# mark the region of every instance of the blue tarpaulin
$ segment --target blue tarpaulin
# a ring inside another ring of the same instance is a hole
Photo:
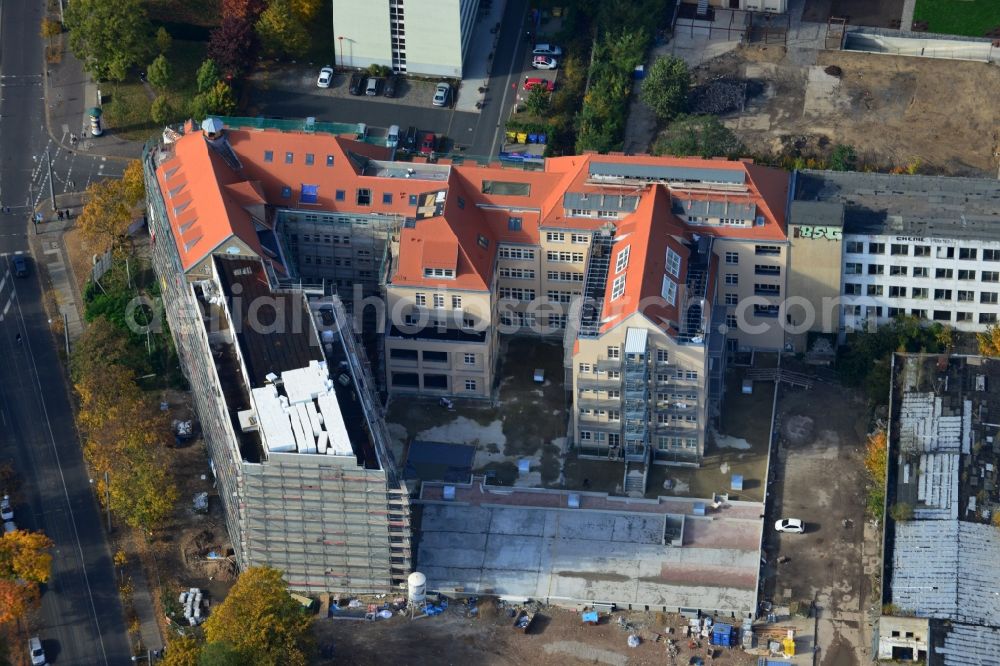
[[[590,612],[584,612],[582,615],[582,621],[585,623],[599,624],[599,614],[595,611]]]

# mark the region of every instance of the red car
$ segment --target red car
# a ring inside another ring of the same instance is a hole
[[[436,144],[436,138],[434,134],[430,132],[421,133],[419,145],[419,153],[429,155],[434,152]]]
[[[550,92],[554,91],[554,83],[551,81],[535,77],[537,78],[526,78],[523,87],[524,90],[530,90],[536,86],[544,86]]]

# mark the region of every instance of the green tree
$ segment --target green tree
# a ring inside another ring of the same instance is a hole
[[[261,15],[255,25],[255,30],[266,53],[271,56],[287,55],[293,57],[299,57],[306,54],[310,46],[310,40],[309,33],[293,12],[291,0],[272,0],[269,6]]]
[[[210,115],[232,115],[236,109],[236,101],[231,87],[223,81],[217,81],[212,88],[195,96],[191,106],[191,115],[196,119],[201,120]]]
[[[155,58],[149,66],[147,73],[148,81],[156,88],[162,91],[166,89],[170,86],[172,79],[172,67],[165,56],[162,54]]]
[[[301,607],[288,593],[286,584],[278,570],[266,567],[251,567],[242,573],[224,601],[210,615],[204,626],[207,643],[226,643],[243,656],[247,664],[284,664],[288,666],[305,666],[311,647],[309,630],[310,620]]]
[[[231,644],[224,642],[212,642],[205,645],[202,649],[196,666],[244,666],[249,663],[261,663],[248,660],[247,656],[238,650]]]
[[[650,107],[660,120],[671,120],[684,110],[687,100],[691,80],[690,73],[686,64],[681,58],[674,56],[667,56],[654,61],[642,83],[640,97]]]
[[[196,78],[198,92],[203,93],[213,88],[221,79],[221,75],[219,69],[214,60],[209,58],[202,62],[197,71]]]
[[[152,102],[150,110],[150,116],[153,121],[158,124],[167,124],[174,116],[174,111],[168,99],[165,95],[159,95]]]
[[[74,54],[83,61],[85,69],[99,80],[123,81],[129,68],[143,62],[149,53],[151,26],[146,15],[146,3],[141,0],[73,0],[65,8],[65,24],[70,33],[70,46]]]
[[[716,116],[708,115],[699,116],[681,116],[671,123],[654,144],[653,153],[659,155],[714,157],[719,156],[734,158],[744,153],[744,147],[734,133],[722,124]]]
[[[525,111],[530,114],[538,116],[543,116],[550,106],[551,96],[550,92],[543,86],[539,85],[533,87],[529,92],[524,103]]]
[[[857,162],[857,156],[854,147],[850,145],[840,144],[836,144],[832,149],[829,162],[830,169],[836,171],[848,171],[853,169]]]
[[[172,38],[169,32],[162,26],[156,30],[154,39],[157,51],[161,55],[165,55],[170,49],[172,45]]]

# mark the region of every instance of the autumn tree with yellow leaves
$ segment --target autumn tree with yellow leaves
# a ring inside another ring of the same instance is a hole
[[[0,624],[12,621],[24,615],[38,596],[38,585],[48,581],[51,574],[51,557],[49,550],[53,544],[44,534],[22,530],[15,530],[0,536]]]
[[[977,338],[979,353],[980,355],[990,357],[1000,357],[1000,324],[992,324],[983,332],[977,333]]]
[[[77,222],[83,236],[92,249],[100,252],[117,247],[118,242],[124,237],[132,221],[139,212],[137,207],[145,196],[145,191],[142,166],[140,160],[132,160],[128,164],[120,180],[109,179],[96,181],[86,188],[86,202]]]
[[[883,515],[886,487],[886,478],[888,459],[887,435],[885,428],[880,428],[873,433],[868,435],[864,458],[864,466],[869,479],[869,486],[867,498],[867,511],[871,516],[881,519]]]

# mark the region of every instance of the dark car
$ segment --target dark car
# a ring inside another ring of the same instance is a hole
[[[383,95],[390,98],[395,97],[398,80],[398,75],[389,75],[385,80]]]
[[[436,138],[434,134],[430,132],[423,132],[420,136],[419,152],[422,154],[429,155],[434,152],[436,145]]]
[[[14,255],[12,261],[13,269],[12,267],[13,272],[16,277],[26,277],[28,274],[28,264],[26,258],[22,255]]]
[[[351,75],[349,89],[350,94],[356,96],[364,95],[367,81],[367,77],[363,74],[359,72],[356,72]]]
[[[403,149],[412,152],[416,150],[417,143],[418,131],[416,127],[410,126],[407,130],[402,140],[401,144]]]

